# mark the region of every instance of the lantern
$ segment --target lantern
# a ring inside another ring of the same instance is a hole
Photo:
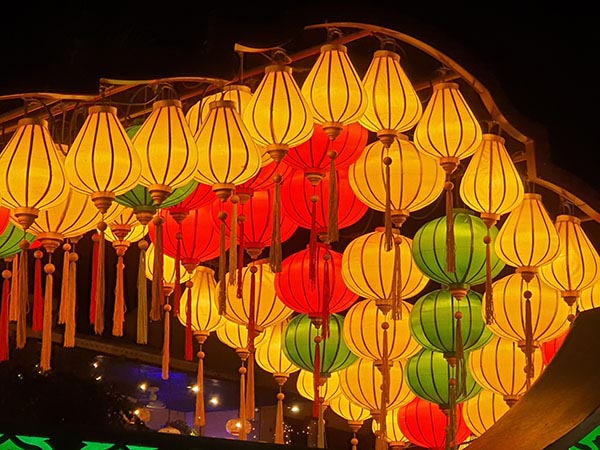
[[[155,203],[160,206],[165,199],[172,193],[175,188],[185,186],[188,182],[193,181],[198,162],[198,152],[193,134],[184,116],[180,100],[158,100],[153,103],[151,112],[132,139],[132,143],[140,157],[142,168],[139,183],[147,187]]]
[[[329,401],[329,408],[336,414],[347,421],[349,427],[353,435],[351,439],[352,450],[356,450],[358,444],[357,433],[363,425],[364,421],[370,417],[370,412],[358,405],[350,401],[346,396],[342,394],[335,397]]]
[[[340,384],[339,373],[337,372],[332,372],[322,380],[319,391],[320,400],[322,407],[328,407],[331,401],[332,400],[342,395]],[[314,394],[313,375],[312,371],[301,369],[298,373],[296,384],[297,392],[303,397],[314,402],[315,399]]]
[[[559,336],[551,340],[543,342],[540,347],[541,348],[542,358],[544,366],[548,366],[558,350],[563,344],[565,339],[569,332],[570,328],[569,328]]]
[[[359,121],[367,106],[367,99],[365,90],[359,77],[349,57],[346,46],[342,44],[326,44],[321,47],[319,56],[309,72],[302,85],[302,93],[312,107],[315,122],[321,124],[324,130],[332,140],[336,139],[344,125]]]
[[[560,291],[561,295],[570,307],[574,305],[583,290],[591,287],[600,280],[600,256],[582,227],[580,219],[572,215],[563,214],[558,216],[554,222],[560,238],[560,249],[558,257],[548,264],[540,267],[539,274],[542,281]]]
[[[388,412],[386,420],[385,433],[383,437],[387,443],[389,449],[403,449],[408,448],[411,444],[409,440],[404,435],[401,430],[398,421],[398,417],[399,407]],[[372,429],[377,439],[380,439],[381,430],[378,422],[372,420]]]
[[[479,437],[500,419],[510,408],[506,403],[501,395],[497,394],[489,390],[483,389],[478,395],[468,400],[463,403],[462,414],[464,420],[467,426],[472,432],[475,437]]]
[[[399,54],[389,50],[381,49],[374,52],[371,62],[363,78],[363,85],[367,95],[368,105],[359,123],[371,131],[377,133],[378,139],[385,145],[389,145],[398,134],[412,129],[418,122],[423,112],[420,98],[400,63],[401,58]]]
[[[24,238],[29,242],[30,248],[36,239],[36,235],[30,232],[25,232],[25,233],[16,226],[14,222],[9,221],[4,230],[0,235],[0,259],[8,259],[17,255],[20,251],[20,243]]]
[[[583,311],[600,307],[600,283],[595,283],[590,287],[582,290],[577,304],[580,311]]]
[[[476,382],[484,388],[502,396],[508,406],[513,406],[528,390],[531,382],[541,374],[543,366],[538,350],[538,358],[534,358],[534,372],[533,377],[529,378],[525,369],[527,363],[526,356],[515,341],[494,336],[492,340],[484,346],[469,353],[469,370]]]

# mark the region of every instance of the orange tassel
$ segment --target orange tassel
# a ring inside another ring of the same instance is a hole
[[[27,328],[26,317],[29,299],[28,296],[28,259],[27,257],[30,244],[25,238],[20,243],[21,253],[19,273],[19,282],[20,288],[19,292],[20,296],[18,300],[17,334],[16,345],[17,350],[25,347],[27,336]]]
[[[402,293],[402,274],[401,253],[400,246],[402,241],[400,235],[395,235],[393,239],[394,241],[394,264],[392,294],[392,320],[402,320],[402,300],[403,302]]]
[[[69,283],[67,299],[68,300],[67,305],[68,305],[65,324],[64,347],[69,347],[71,348],[75,346],[76,322],[76,300],[77,296],[76,281],[76,272],[78,256],[73,250],[69,256]]]
[[[245,215],[241,213],[238,217],[239,226],[238,241],[239,241],[238,248],[239,248],[237,262],[238,262],[237,269],[237,282],[236,297],[241,299],[243,295],[243,271],[244,263],[245,241],[244,227],[245,219]]]
[[[96,311],[95,315],[94,330],[96,334],[100,335],[104,332],[105,320],[105,311],[104,313],[105,305],[105,240],[104,233],[107,227],[105,222],[101,221],[98,225],[99,234],[97,267],[96,276],[96,283],[95,302],[96,306],[95,311]]]
[[[314,337],[315,347],[314,363],[313,374],[313,387],[314,391],[313,408],[313,418],[319,418],[320,400],[320,379],[321,375],[320,360],[321,356],[320,345],[322,338],[318,335]]]
[[[276,174],[274,177],[274,195],[273,218],[272,234],[269,257],[270,266],[272,273],[277,273],[281,272],[282,255],[281,240],[281,194],[280,196],[282,178],[280,174]]]
[[[229,260],[229,268],[228,285],[235,285],[237,281],[236,272],[238,268],[238,247],[237,249],[238,241],[238,211],[239,197],[235,195],[230,196],[230,201],[232,204],[232,209],[231,226],[230,237]]]
[[[311,226],[309,240],[309,279],[312,289],[316,284],[316,274],[318,251],[317,234],[316,225],[317,203],[319,201],[319,197],[314,193],[313,194],[310,199],[312,204],[311,209]],[[315,186],[313,186],[313,192],[316,191]]]
[[[3,281],[2,290],[2,302],[0,314],[0,362],[9,360],[9,329],[10,289],[10,279],[12,275],[10,270],[6,269],[2,272]]]
[[[51,370],[52,329],[52,320],[53,274],[55,270],[55,266],[50,262],[43,267],[46,274],[44,307],[43,322],[42,342],[40,366],[41,371],[44,372]]]
[[[68,242],[63,245],[63,264],[61,284],[61,293],[59,309],[57,324],[65,324],[65,309],[68,301],[69,279],[69,257],[71,246]]]
[[[207,337],[203,335],[197,335],[197,339],[200,344],[200,348],[197,354],[198,358],[197,383],[198,391],[196,395],[195,412],[194,425],[198,427],[204,427],[206,423],[205,413],[204,398],[204,360],[205,354],[202,349],[203,343]]]
[[[328,239],[329,243],[339,241],[338,213],[339,201],[338,184],[337,173],[335,165],[335,160],[337,157],[337,151],[331,151],[327,153],[331,160],[330,162],[329,179],[329,200],[328,223]]]
[[[446,270],[449,272],[454,273],[456,269],[455,242],[454,229],[454,217],[453,194],[453,184],[450,180],[450,175],[447,173],[447,180],[445,185],[446,193],[446,221],[447,223],[446,232],[447,265]]]
[[[10,300],[9,317],[9,321],[14,322],[18,321],[18,308],[20,296],[20,276],[19,274],[20,258],[18,253],[12,257],[12,279]]]
[[[41,332],[43,328],[43,309],[44,297],[42,287],[42,262],[43,252],[37,249],[34,253],[35,262],[34,275],[34,297],[32,330],[36,332]]]
[[[239,438],[244,441],[247,440],[246,425],[246,407],[245,403],[246,399],[246,391],[245,384],[246,368],[242,365],[239,370],[240,376],[240,405],[239,409],[241,426],[239,429]]]
[[[89,316],[90,324],[95,324],[96,318],[96,292],[97,288],[98,268],[98,252],[100,237],[100,233],[98,232],[92,236],[93,245],[92,254],[92,263],[91,280],[90,293],[91,291],[90,300],[90,305]]]
[[[117,249],[118,260],[117,261],[117,268],[115,288],[115,300],[113,312],[113,321],[112,336],[123,336],[123,326],[125,318],[125,309],[124,286],[124,266],[123,255],[125,252],[125,247],[119,246]]]
[[[152,285],[152,296],[150,318],[153,321],[161,321],[162,309],[165,300],[163,286],[163,232],[162,225],[164,220],[158,213],[153,220],[155,227],[154,258],[153,262]]]
[[[192,301],[192,294],[191,290],[193,286],[193,282],[189,279],[186,283],[187,292],[186,311],[186,330],[185,353],[185,359],[190,362],[193,358],[193,343],[192,314],[192,309],[191,305]]]
[[[527,290],[524,292],[525,302],[525,344],[526,366],[525,370],[526,374],[526,383],[527,389],[529,389],[534,375],[533,355],[534,351],[533,338],[532,312],[531,307],[531,301],[530,299],[532,295],[531,291]]]
[[[391,157],[387,156],[383,158],[383,163],[385,167],[385,195],[384,230],[384,242],[386,251],[390,251],[393,246],[392,221],[391,214],[391,168],[390,168],[392,161]]]
[[[486,324],[490,325],[494,323],[494,314],[493,293],[492,274],[491,259],[492,261],[491,252],[491,243],[492,241],[490,233],[490,227],[488,227],[486,237],[484,238],[484,242],[486,245],[486,282],[485,286],[486,314]]]
[[[282,390],[282,386],[280,383],[279,390],[277,397],[277,401],[276,418],[275,429],[274,444],[284,444],[284,425],[283,402],[285,396]]]
[[[181,264],[181,243],[183,236],[181,232],[176,232],[176,244],[175,267],[176,267],[175,274],[175,283],[173,293],[174,315],[177,316],[179,315],[180,302],[181,294],[181,274],[180,270]],[[180,230],[182,227],[181,222],[180,225]]]
[[[148,310],[147,287],[147,280],[145,272],[146,260],[146,251],[148,247],[148,242],[143,239],[138,242],[138,247],[140,251],[138,266],[137,286],[138,300],[137,323],[136,342],[139,344],[147,344],[148,340]]]
[[[247,362],[247,370],[246,397],[246,418],[250,420],[254,419],[255,415],[255,393],[254,384],[255,372],[254,368],[255,364],[254,355],[254,350],[249,355]]]
[[[227,213],[222,210],[219,213],[218,218],[221,222],[220,231],[220,248],[218,273],[219,273],[218,309],[219,315],[224,315],[226,311],[226,266],[225,262],[226,256],[226,225]]]
[[[171,307],[167,302],[164,306],[165,315],[164,313],[164,335],[162,353],[162,379],[165,380],[169,379],[170,352],[170,315]]]

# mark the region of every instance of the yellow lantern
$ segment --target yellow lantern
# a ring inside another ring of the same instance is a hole
[[[540,351],[536,350],[538,358],[533,358],[534,362],[533,377],[529,377],[525,369],[527,362],[525,353],[520,349],[517,342],[495,336],[489,343],[482,347],[471,351],[468,358],[469,370],[474,379],[480,386],[501,396],[509,407],[515,404],[520,397],[529,389],[530,383],[542,373],[543,364]]]
[[[398,133],[403,133],[413,128],[421,117],[423,111],[421,101],[416,91],[400,63],[401,58],[398,53],[388,50],[376,50],[370,64],[363,78],[363,85],[366,92],[368,103],[366,110],[360,120],[361,124],[370,131],[377,133],[378,139],[388,147]]]
[[[175,260],[176,259],[167,255],[163,255],[163,288],[166,294],[169,295],[173,292],[174,286],[177,279],[176,269],[178,270],[181,283],[184,283],[192,278],[193,274],[188,271],[180,264],[176,264]],[[154,244],[151,243],[146,250],[146,276],[149,280],[153,280],[154,276],[154,265],[155,249]]]
[[[141,173],[141,163],[140,158],[118,117],[116,108],[108,105],[96,105],[88,108],[88,115],[70,147],[65,160],[65,165],[72,187],[79,192],[90,195],[93,202],[102,213],[106,212],[116,195],[123,194],[137,186]]]
[[[356,404],[352,403],[343,393],[330,400],[329,405],[330,409],[339,416],[347,421],[349,427],[353,434],[353,436],[351,440],[352,450],[356,450],[358,442],[357,433],[360,429],[365,421],[370,417],[369,411]]]
[[[198,163],[198,152],[193,134],[183,113],[180,100],[158,100],[153,103],[152,111],[132,138],[132,143],[140,158],[142,167],[139,183],[147,188],[156,205],[160,206],[165,199],[177,188],[185,185],[194,179]]]
[[[600,257],[594,246],[586,234],[582,227],[580,219],[574,216],[565,214],[557,216],[555,223],[556,228],[560,237],[560,251],[558,257],[548,264],[540,268],[539,273],[541,279],[549,285],[560,291],[561,295],[570,307],[574,305],[583,290],[591,287],[600,280]]]
[[[387,442],[390,449],[401,449],[408,448],[412,445],[409,439],[404,434],[400,428],[398,417],[399,408],[398,408],[388,411],[385,430],[386,435],[384,437],[385,441]],[[377,436],[381,431],[379,424],[375,421],[372,421],[372,431]]]
[[[255,176],[261,168],[262,162],[261,153],[248,131],[235,107],[235,103],[230,100],[211,101],[209,114],[194,137],[198,148],[199,158],[196,177],[199,182],[210,185],[217,196],[224,201],[231,195],[236,185],[241,184]]]
[[[319,395],[321,398],[321,404],[326,407],[328,406],[330,401],[336,397],[342,395],[340,384],[339,372],[331,372],[328,377],[321,380],[319,387]],[[315,397],[314,392],[313,372],[304,369],[300,369],[296,383],[296,387],[300,395],[309,400],[314,401]]]
[[[326,134],[333,140],[339,135],[345,125],[356,122],[361,118],[367,106],[367,97],[365,89],[347,52],[347,47],[342,44],[326,44],[321,47],[319,56],[309,72],[302,85],[301,92],[311,106],[314,114],[314,121],[321,125]]]
[[[579,298],[577,304],[580,311],[583,311],[600,307],[600,283],[596,283],[590,287],[586,289],[582,290]]]
[[[292,68],[287,64],[289,60],[285,55],[279,56],[285,56],[284,60],[265,67],[264,75],[243,113],[243,119],[250,134],[257,144],[264,148],[275,162],[281,161],[289,149],[309,140],[314,130],[314,122],[312,108],[302,94],[292,74]]]
[[[500,419],[510,408],[501,395],[487,389],[483,389],[475,397],[468,399],[463,403],[462,414],[464,420],[468,427],[472,432],[475,437],[479,437]]]

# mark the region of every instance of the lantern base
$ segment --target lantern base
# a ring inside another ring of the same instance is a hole
[[[60,247],[65,237],[62,234],[54,232],[44,232],[38,234],[37,238],[48,253],[53,253],[56,249]]]
[[[134,212],[138,221],[144,226],[149,224],[152,219],[156,213],[156,207],[152,206],[141,205],[134,208]]]
[[[444,156],[445,157],[441,157],[439,161],[440,165],[444,170],[447,174],[452,174],[458,167],[460,160],[458,157],[454,157]]]
[[[323,122],[321,125],[323,130],[325,133],[330,139],[332,141],[336,139],[339,136],[343,129],[343,124],[339,122]]]
[[[396,139],[398,135],[397,131],[396,130],[388,129],[385,129],[377,131],[377,137],[382,144],[383,144],[385,148],[389,148],[389,147]]]
[[[160,206],[164,200],[165,200],[171,195],[172,191],[172,187],[162,184],[153,184],[148,186],[148,190],[152,198],[157,206]]]
[[[99,211],[103,214],[105,214],[111,205],[115,198],[115,194],[113,192],[105,191],[95,192],[91,194],[92,201]]]
[[[29,207],[17,207],[13,209],[13,214],[20,226],[26,231],[34,222],[37,218],[39,214],[39,210],[37,208]]]
[[[276,163],[281,162],[289,150],[289,146],[285,144],[270,144],[266,147],[266,151]]]
[[[222,201],[226,201],[231,195],[235,188],[235,185],[231,183],[217,183],[212,185],[212,190],[218,198],[222,200]]]
[[[119,241],[123,241],[127,235],[128,235],[131,230],[131,225],[127,224],[115,224],[110,227],[112,232],[117,238]]]

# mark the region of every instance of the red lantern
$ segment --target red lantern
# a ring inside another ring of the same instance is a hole
[[[349,290],[343,281],[341,272],[342,254],[331,249],[328,244],[316,243],[314,259],[315,263],[313,274],[311,271],[313,258],[308,247],[285,258],[282,262],[281,272],[275,274],[275,285],[276,293],[283,303],[295,311],[308,315],[316,326],[324,325],[323,335],[327,335],[327,325],[329,316],[334,313],[343,311],[349,307],[358,300],[358,295]]]
[[[446,434],[449,423],[449,418],[440,408],[437,404],[425,400],[417,396],[409,403],[403,406],[398,409],[398,421],[400,429],[406,438],[415,445],[426,448],[431,450],[435,449],[454,448],[459,444],[463,442],[472,434],[465,422],[462,415],[463,403],[457,404],[456,442],[449,447],[446,444]]]
[[[560,347],[561,347],[570,329],[569,327],[564,333],[557,337],[549,341],[546,341],[541,344],[542,359],[545,367],[551,362],[551,361]]]
[[[240,200],[243,204],[248,198],[252,196],[255,191],[264,190],[273,188],[275,185],[274,176],[279,175],[283,181],[287,179],[288,175],[293,171],[293,167],[285,164],[279,164],[275,162],[271,162],[262,166],[258,174],[246,182],[236,186],[235,192],[240,198]]]
[[[2,234],[6,229],[9,223],[11,210],[8,208],[0,206],[0,234]]]
[[[212,189],[212,186],[204,183],[199,183],[196,187],[187,197],[177,204],[165,209],[178,221],[183,220],[190,210],[197,209],[212,202],[216,197]]]

